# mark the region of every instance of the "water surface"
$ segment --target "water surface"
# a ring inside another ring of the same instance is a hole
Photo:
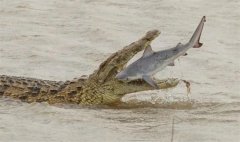
[[[191,0],[150,0],[146,1],[132,0],[121,0],[117,1],[111,0],[98,1],[90,0],[16,0],[12,1],[6,0],[0,0],[0,74],[31,77],[52,80],[69,80],[76,77],[93,72],[109,55],[143,36],[148,30],[159,29],[162,33],[152,44],[153,49],[157,51],[175,46],[179,41],[184,42],[188,41],[203,15],[206,15],[207,19],[202,36],[203,47],[199,49],[190,49],[187,56],[177,60],[174,67],[169,67],[155,76],[158,78],[177,77],[191,82],[191,94],[187,97],[185,85],[181,84],[176,88],[163,91],[154,91],[131,94],[124,97],[123,101],[135,103],[134,107],[130,107],[122,109],[100,108],[89,108],[74,106],[52,106],[45,103],[35,103],[29,104],[7,98],[0,98],[0,141],[9,142],[19,141],[28,142],[36,141],[53,142],[74,142],[85,141],[98,142],[139,141],[164,142],[171,141],[172,125],[173,117],[175,121],[174,130],[174,141],[189,142],[238,142],[240,138],[240,62],[239,58],[240,36],[240,2],[236,0]],[[140,54],[133,59],[139,58]]]

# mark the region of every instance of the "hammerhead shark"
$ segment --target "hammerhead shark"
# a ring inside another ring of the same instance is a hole
[[[168,49],[156,52],[152,50],[151,46],[146,47],[142,56],[142,57],[138,59],[116,75],[117,80],[127,81],[128,82],[133,80],[142,79],[148,83],[148,84],[157,89],[159,88],[155,81],[153,80],[152,76],[163,69],[168,66],[174,66],[174,60],[180,56],[184,56],[187,55],[186,51],[191,48],[200,48],[203,44],[199,41],[200,39],[204,24],[205,21],[206,23],[206,18],[207,17],[203,16],[198,26],[192,36],[190,40],[186,44],[178,43],[175,47]]]

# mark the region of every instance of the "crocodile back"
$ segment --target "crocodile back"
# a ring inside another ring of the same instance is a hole
[[[60,91],[66,87],[66,83],[59,81],[51,81],[38,79],[21,77],[12,76],[0,75],[0,96],[10,96],[14,98],[17,98],[23,101],[30,102],[34,102],[34,101],[38,102],[47,101],[51,96],[55,95]]]

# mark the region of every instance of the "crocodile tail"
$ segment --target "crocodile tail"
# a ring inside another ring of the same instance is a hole
[[[45,101],[49,98],[48,97],[58,93],[63,87],[64,84],[60,82],[43,80],[37,79],[20,77],[10,76],[0,75],[0,96],[9,96],[11,97],[21,99],[19,100],[30,102],[35,101],[40,102]],[[40,97],[42,96],[47,96],[45,97]]]

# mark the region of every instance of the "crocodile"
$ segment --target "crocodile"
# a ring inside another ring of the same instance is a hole
[[[44,80],[33,78],[21,77],[4,75],[0,75],[0,96],[6,96],[30,103],[33,102],[47,102],[50,104],[64,103],[68,104],[91,105],[114,105],[122,103],[121,98],[126,94],[143,91],[155,89],[142,80],[136,80],[129,82],[124,82],[120,81],[115,78],[116,74],[121,70],[134,55],[148,47],[155,38],[159,36],[160,32],[157,30],[151,30],[146,33],[143,37],[120,50],[114,53],[103,62],[100,65],[98,69],[88,76],[84,75],[78,78],[74,78],[73,80],[69,81],[56,81]],[[179,79],[173,78],[167,78],[169,79],[161,80],[155,79],[160,89],[166,89],[164,88],[175,87],[179,83]]]

